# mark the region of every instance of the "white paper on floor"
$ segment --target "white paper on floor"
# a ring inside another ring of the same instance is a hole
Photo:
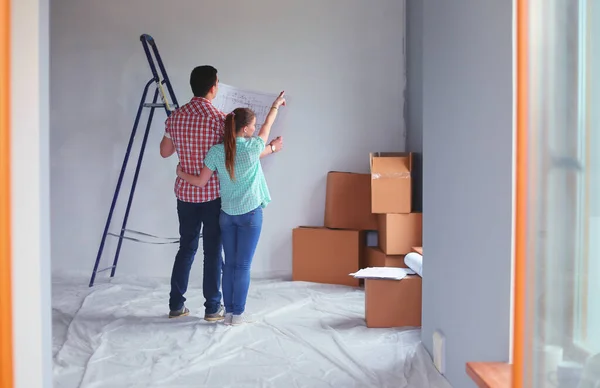
[[[369,268],[364,268],[355,273],[349,274],[356,278],[369,279],[379,279],[400,280],[404,279],[407,275],[413,275],[416,273],[411,269],[406,268],[386,267],[367,267]]]
[[[421,387],[446,388],[451,386],[437,372],[421,343],[419,329],[366,329],[364,321],[364,291],[350,287],[279,281],[252,281],[247,310],[255,314],[257,323],[233,327],[203,321],[203,300],[201,289],[191,288],[188,292],[186,305],[193,311],[190,317],[167,319],[169,280],[142,279],[118,277],[110,283],[99,282],[90,290],[84,277],[62,275],[53,278],[53,322],[54,388],[129,387],[250,387],[254,388],[321,387]]]

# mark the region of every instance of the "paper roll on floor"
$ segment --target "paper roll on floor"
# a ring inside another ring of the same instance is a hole
[[[420,276],[422,277],[422,267],[423,259],[422,255],[419,254],[415,252],[411,252],[405,256],[404,261],[407,266]]]

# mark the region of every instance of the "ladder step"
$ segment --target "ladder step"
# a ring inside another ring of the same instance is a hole
[[[151,244],[156,245],[161,245],[174,244],[179,243],[179,239],[172,239],[170,238],[166,241],[149,241],[136,238],[123,235],[123,236],[114,233],[108,232],[107,236],[115,237],[121,239],[127,240],[139,243]]]
[[[167,104],[161,103],[144,103],[144,107],[164,108],[166,105]],[[174,104],[170,104],[171,111],[172,110],[178,109],[178,106]]]
[[[144,103],[143,107],[156,108],[163,108],[167,106],[163,103]]]
[[[96,273],[99,273],[107,271],[112,269],[116,267],[116,265],[115,267],[114,265],[100,270],[97,270]]]
[[[143,232],[138,231],[130,229],[123,229],[122,231],[125,233],[129,233],[143,236],[150,237],[155,239],[170,240],[179,240],[179,238],[177,237],[162,237]]]
[[[143,107],[144,106],[146,108],[167,108],[166,106],[166,104],[162,103],[144,103]],[[180,108],[176,105],[170,105],[168,108],[169,108],[170,112],[172,112],[177,109]]]

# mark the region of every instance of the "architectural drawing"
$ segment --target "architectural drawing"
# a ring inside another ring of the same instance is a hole
[[[241,107],[251,108],[256,115],[256,135],[264,122],[273,102],[277,97],[279,93],[267,93],[244,90],[219,82],[219,89],[216,98],[212,101],[214,106],[225,113],[229,113],[235,109]],[[279,112],[278,117],[272,129],[272,133],[275,128],[279,126],[284,108]]]

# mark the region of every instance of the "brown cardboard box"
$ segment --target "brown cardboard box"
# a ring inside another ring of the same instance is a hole
[[[410,213],[412,209],[412,180],[411,176],[412,166],[412,153],[371,153],[370,157],[372,202],[371,209],[372,213],[381,214],[392,213],[397,214]]]
[[[302,281],[352,286],[359,287],[359,280],[348,275],[357,271],[361,267],[364,250],[365,237],[364,232],[351,230],[337,230],[319,227],[298,227],[293,230],[293,273],[292,277],[294,281]]]
[[[326,200],[324,223],[325,227],[340,229],[367,230],[377,230],[377,216],[371,213],[371,176],[368,174],[363,174],[333,171],[328,173],[327,177]]]
[[[421,327],[422,296],[422,278],[413,274],[401,280],[375,279],[366,279],[365,284],[365,315],[367,328],[379,328],[402,327],[408,326],[413,327]]]
[[[404,262],[404,255],[386,255],[380,248],[367,247],[365,251],[365,267],[391,267],[408,268]]]
[[[411,252],[413,246],[422,246],[422,213],[411,213],[407,214],[388,214],[378,215],[378,236],[379,246],[382,251],[389,255],[404,255]]]
[[[421,247],[412,247],[412,250],[417,253],[421,255],[422,257],[423,255],[423,248]]]

